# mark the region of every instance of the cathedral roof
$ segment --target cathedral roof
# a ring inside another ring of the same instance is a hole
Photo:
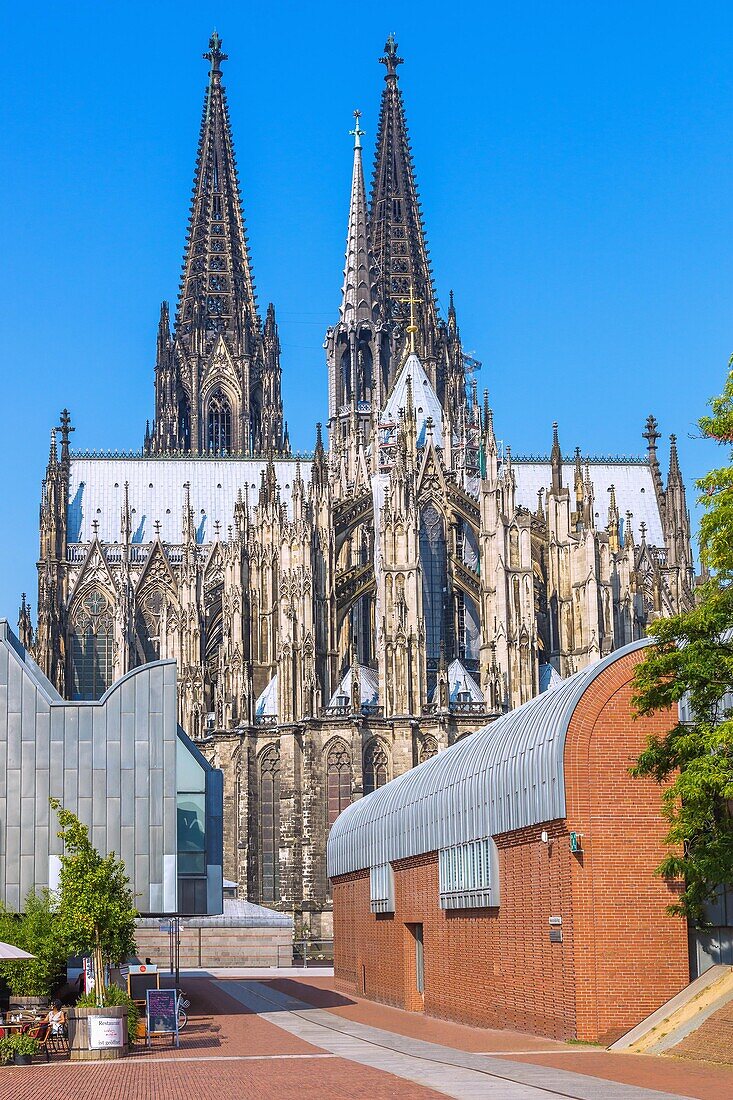
[[[377,671],[367,666],[359,665],[360,701],[362,705],[375,706],[379,704],[379,687]],[[353,673],[350,667],[330,700],[329,706],[339,706],[339,698],[346,697],[350,702]]]
[[[269,716],[277,716],[278,712],[278,675],[274,675],[256,701],[255,706],[255,716],[258,718]]]
[[[443,443],[442,407],[435,391],[417,355],[413,351],[408,356],[396,380],[389,398],[386,403],[381,419],[383,423],[399,425],[401,411],[408,407],[408,388],[412,389],[412,406],[415,410],[417,426],[417,438],[418,446],[424,446],[426,439],[426,423],[429,416],[433,421],[433,437],[435,446],[442,447]]]
[[[156,524],[160,524],[159,531],[161,541],[176,544],[182,543],[182,519],[188,483],[197,543],[215,542],[217,522],[222,539],[226,538],[228,525],[232,524],[238,493],[248,487],[251,508],[256,501],[262,472],[268,466],[265,460],[198,458],[189,459],[73,457],[71,461],[68,514],[69,543],[90,541],[96,521],[99,540],[106,543],[120,542],[120,517],[126,481],[132,518],[132,543],[150,543],[156,536]],[[273,462],[281,500],[289,508],[297,464],[294,458]],[[310,476],[310,463],[303,462],[300,475],[306,483]]]
[[[449,701],[453,703],[465,701],[478,702],[484,702],[484,695],[475,679],[467,670],[460,660],[456,659],[449,664],[448,671]],[[437,702],[439,694],[437,686],[433,694],[432,702]],[[468,699],[460,697],[467,695]]]
[[[595,494],[594,507],[596,529],[607,527],[610,487],[614,484],[617,505],[621,518],[620,538],[623,544],[626,511],[632,512],[634,530],[638,532],[643,521],[646,525],[649,545],[664,547],[665,543],[651,467],[643,460],[620,457],[605,459],[589,459],[588,463]],[[533,513],[537,510],[539,490],[548,488],[553,483],[550,459],[512,457],[512,465],[516,480],[516,503]],[[565,484],[573,492],[572,482],[566,477]]]

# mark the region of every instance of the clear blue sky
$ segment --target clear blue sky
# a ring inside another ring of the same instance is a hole
[[[383,71],[376,61],[387,33],[394,30],[406,62],[400,71],[438,290],[444,305],[453,287],[464,345],[484,362],[478,385],[490,388],[498,432],[518,452],[549,450],[552,420],[557,418],[565,451],[639,453],[644,418],[653,410],[664,432],[677,431],[687,485],[717,459],[713,448],[690,437],[708,396],[720,390],[733,340],[733,4],[615,3],[335,4],[150,3],[5,5],[0,28],[3,86],[0,98],[0,341],[3,381],[0,409],[0,613],[14,621],[22,588],[35,599],[39,492],[51,428],[64,404],[72,410],[77,447],[138,447],[152,409],[155,336],[160,299],[175,301],[206,74],[201,54],[215,25],[230,56],[225,73],[260,305],[275,301],[281,326],[285,404],[294,447],[312,447],[315,421],[326,417],[325,327],[337,319],[350,177],[350,112],[359,106],[369,145],[374,138]]]

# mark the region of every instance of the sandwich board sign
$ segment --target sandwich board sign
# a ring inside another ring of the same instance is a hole
[[[178,1019],[177,1002],[177,991],[173,989],[152,989],[148,988],[146,992],[148,1046],[151,1046],[151,1039],[153,1035],[172,1035],[177,1048],[179,1045]]]

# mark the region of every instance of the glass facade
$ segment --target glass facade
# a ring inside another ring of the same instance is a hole
[[[178,874],[178,907],[180,912],[193,914],[206,913],[207,909],[206,805],[206,776],[203,768],[179,737],[177,744],[177,852]]]

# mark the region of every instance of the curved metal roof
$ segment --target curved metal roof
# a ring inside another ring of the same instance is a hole
[[[538,696],[346,808],[332,826],[328,841],[328,874],[332,877],[566,816],[563,757],[565,738],[572,714],[585,691],[598,675],[620,658],[651,643],[649,638],[627,645],[562,682],[554,690]]]

